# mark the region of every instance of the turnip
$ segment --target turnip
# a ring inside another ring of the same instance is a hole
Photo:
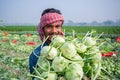
[[[74,44],[69,42],[65,42],[60,49],[62,53],[63,56],[69,59],[70,59],[74,56],[76,55],[74,54],[77,54]]]
[[[92,46],[96,44],[96,40],[94,38],[90,37],[85,37],[84,42],[86,46]]]
[[[45,71],[50,71],[50,64],[49,60],[48,60],[45,58],[41,56],[40,56],[37,63],[37,67],[40,73],[44,72]]]
[[[58,78],[56,73],[54,72],[43,72],[42,75],[45,80],[57,80],[57,78]]]
[[[85,76],[89,77],[92,80],[96,80],[99,75],[100,75],[101,67],[101,58],[102,60],[101,52],[99,48],[100,42],[98,45],[97,40],[100,36],[98,37],[92,37],[92,33],[94,32],[88,33],[84,36],[86,37],[80,38],[76,38],[74,33],[73,31],[73,36],[61,37],[63,36],[54,36],[51,40],[51,42],[49,46],[44,46],[43,48],[43,45],[47,39],[42,43],[41,50],[41,58],[40,56],[38,61],[37,68],[38,69],[35,69],[36,74],[38,74],[38,76],[36,76],[40,79],[47,80],[62,80],[60,79],[67,80],[82,80],[84,75]]]
[[[53,60],[57,55],[57,49],[51,46],[44,46],[41,50],[40,54],[41,52],[41,56],[43,56],[50,60]]]
[[[77,54],[71,58],[72,63],[73,62],[76,62],[80,64],[82,66],[84,66],[84,63],[82,57],[78,54]]]
[[[91,62],[93,63],[100,62],[102,58],[101,52],[98,47],[95,46],[93,47],[88,51],[92,56]]]
[[[62,36],[56,35],[58,36],[55,36],[51,39],[51,43],[56,47],[58,47],[62,45],[65,41],[64,37]]]
[[[65,69],[69,62],[68,61],[68,60],[61,56],[58,56],[57,58],[56,56],[52,63],[52,67],[55,71],[56,72],[61,72]]]
[[[57,73],[53,72],[43,72],[43,73],[38,75],[38,76],[30,74],[29,76],[35,77],[35,80],[57,80],[58,76]]]
[[[76,48],[77,52],[82,53],[83,53],[87,50],[87,46],[85,44],[81,43],[77,44],[76,43]]]
[[[81,65],[77,63],[70,63],[72,64],[68,65],[65,73],[65,76],[67,80],[82,80],[83,74],[83,70]]]

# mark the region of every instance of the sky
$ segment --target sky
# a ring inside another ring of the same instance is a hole
[[[67,21],[72,20],[74,22],[94,22],[92,21],[102,22],[108,20],[117,21],[115,20],[120,19],[120,0],[0,0],[0,20],[1,22],[10,23],[30,23],[37,24],[39,23],[42,11],[47,8],[54,8],[59,9],[62,13],[63,17],[64,15],[65,22],[69,22]]]

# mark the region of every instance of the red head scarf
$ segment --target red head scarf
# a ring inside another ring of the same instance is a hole
[[[45,40],[44,39],[44,36],[43,27],[49,24],[50,24],[60,21],[63,23],[64,21],[64,19],[62,15],[57,13],[47,13],[45,14],[41,17],[40,22],[38,25],[38,32],[40,36],[41,41]],[[64,34],[63,32],[62,35]]]

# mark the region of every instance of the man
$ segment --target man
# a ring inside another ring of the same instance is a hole
[[[40,36],[41,41],[43,42],[45,39],[46,37],[47,39],[43,45],[44,46],[39,45],[41,46],[39,46],[35,49],[34,49],[29,58],[29,63],[30,73],[32,74],[34,71],[33,67],[35,67],[37,63],[38,59],[38,55],[39,57],[40,55],[41,48],[50,44],[51,40],[51,38],[55,35],[62,35],[63,36],[64,35],[62,31],[62,27],[64,20],[64,19],[60,11],[56,9],[52,8],[47,8],[49,9],[44,10],[41,16],[40,23],[38,25],[38,32]]]

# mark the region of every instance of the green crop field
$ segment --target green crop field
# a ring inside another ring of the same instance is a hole
[[[75,30],[75,32],[80,33],[85,33],[89,31],[94,30],[98,33],[100,33],[104,32],[106,34],[120,34],[120,26],[63,26],[63,30],[65,30],[67,32],[72,32],[72,30]],[[0,26],[0,30],[7,31],[37,31],[37,26]]]
[[[29,75],[28,77],[29,71],[29,56],[32,50],[41,44],[38,33],[37,32],[37,27],[35,26],[0,26],[0,80],[31,80],[30,77]],[[65,33],[66,37],[70,38],[70,41],[73,37],[74,39],[72,32],[74,32],[78,35],[76,35],[77,38],[81,38],[81,34],[85,34],[84,35],[89,31],[93,30],[97,32],[94,34],[101,34],[103,31],[104,33],[102,38],[101,36],[97,43],[101,42],[105,42],[103,46],[101,48],[102,51],[105,51],[106,54],[113,53],[117,53],[109,57],[107,57],[103,56],[102,58],[101,65],[102,63],[102,68],[99,78],[98,76],[98,80],[120,80],[120,42],[120,26],[63,26],[63,31],[65,31]],[[70,33],[67,36],[66,34]],[[83,35],[82,36],[83,38]]]
[[[72,32],[70,31],[75,30],[75,32],[80,33],[85,33],[89,31],[94,30],[98,33],[100,33],[104,32],[106,34],[120,34],[120,27],[118,26],[76,26],[78,27],[72,26],[65,26],[67,27],[62,27],[68,32]]]
[[[102,36],[102,37],[106,37],[110,38],[108,37],[115,38],[119,36],[120,36],[120,26],[63,26],[63,31],[64,31],[66,35],[71,35],[72,32],[75,31],[75,33],[77,36],[82,35],[83,35],[89,31],[93,30],[97,32],[95,33],[98,34],[104,33]],[[9,31],[9,33],[15,33],[22,34],[27,33],[38,34],[37,31],[37,26],[0,26],[0,30],[3,31]]]

